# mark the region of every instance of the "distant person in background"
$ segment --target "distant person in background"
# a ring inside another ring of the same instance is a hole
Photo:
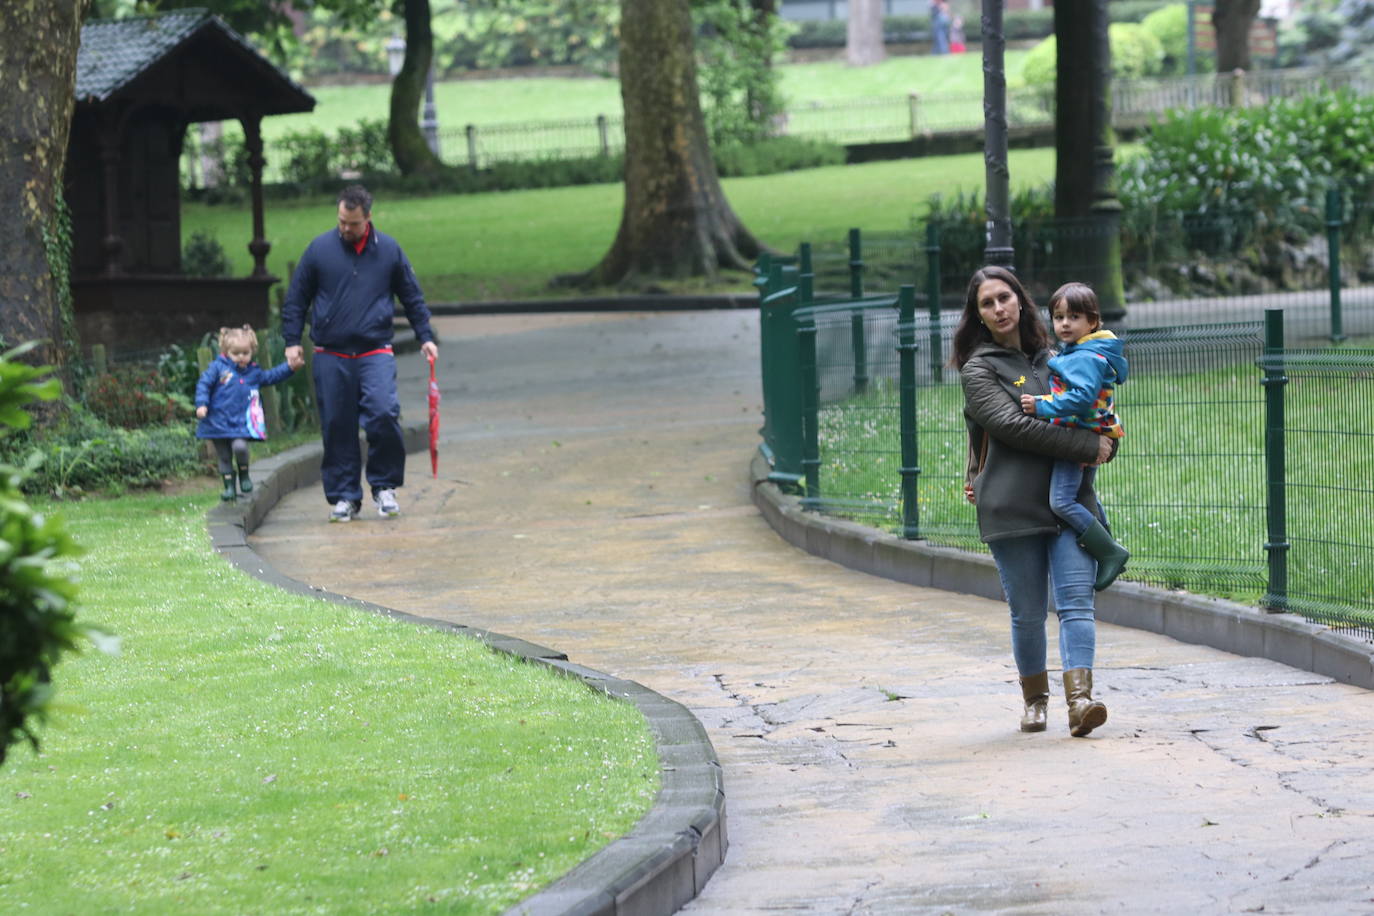
[[[930,7],[932,39],[931,53],[937,55],[948,54],[950,50],[950,38],[951,18],[946,0],[937,0]]]
[[[953,17],[950,29],[949,48],[950,52],[958,54],[966,52],[966,41],[963,18],[957,15]]]

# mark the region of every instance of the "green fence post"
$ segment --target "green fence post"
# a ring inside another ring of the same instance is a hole
[[[203,374],[215,357],[215,353],[208,346],[199,346],[195,352],[199,373]],[[204,440],[203,450],[207,458],[213,465],[217,460],[217,453],[212,441]],[[96,347],[100,347],[103,354],[103,346],[98,344],[93,346],[93,352]]]
[[[108,358],[106,348],[103,343],[93,343],[90,349],[91,352],[90,363],[94,375],[98,376],[107,374],[108,370]],[[202,373],[208,365],[208,360],[206,365],[201,367]]]
[[[1265,449],[1267,484],[1267,538],[1265,549],[1268,555],[1268,588],[1262,604],[1278,612],[1287,608],[1287,552],[1291,548],[1286,536],[1286,498],[1285,479],[1286,473],[1284,423],[1284,391],[1288,380],[1284,374],[1284,312],[1280,309],[1267,309],[1265,313],[1265,354],[1263,360],[1264,376],[1260,383],[1265,387]]]
[[[866,392],[869,380],[866,356],[866,332],[862,310],[856,308],[851,314],[850,328],[851,332],[851,343],[854,371],[853,379],[855,394],[861,394]],[[848,236],[849,246],[850,298],[857,299],[863,296],[863,266],[861,240],[861,234],[859,228],[850,228]]]
[[[1330,296],[1330,322],[1331,340],[1338,343],[1344,339],[1341,306],[1341,269],[1340,265],[1341,235],[1343,220],[1343,201],[1341,189],[1334,185],[1326,191],[1326,221],[1328,248],[1328,272]]]
[[[801,480],[801,395],[799,389],[800,373],[792,312],[798,301],[797,272],[793,266],[772,262],[764,289],[767,293],[761,300],[762,365],[765,418],[763,452],[773,466],[768,479],[782,488],[795,488]]]
[[[941,287],[940,264],[940,235],[938,222],[927,222],[926,229],[927,278],[927,301],[929,312],[930,361],[932,381],[939,383],[943,380],[940,295]]]
[[[915,303],[915,290],[913,285],[902,285],[899,291],[898,304],[899,402],[901,465],[900,469],[902,501],[902,538],[907,539],[920,539],[919,521],[918,485],[920,470],[918,462],[916,378]]]
[[[264,386],[259,392],[268,434],[280,434],[282,426],[278,391],[276,386]],[[260,344],[257,354],[257,362],[264,370],[272,368],[274,363],[271,348],[271,328],[262,328],[258,336]]]
[[[814,275],[811,243],[803,242],[799,244],[798,265],[798,299],[800,307],[811,304],[814,299]]]
[[[808,313],[797,319],[797,339],[800,368],[801,392],[802,465],[805,482],[804,507],[816,509],[820,508],[819,455],[819,384],[816,354],[817,331],[814,316]]]

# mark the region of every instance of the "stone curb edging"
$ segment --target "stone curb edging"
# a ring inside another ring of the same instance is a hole
[[[652,807],[626,835],[611,842],[548,887],[508,909],[507,916],[660,916],[673,913],[699,894],[727,852],[726,810],[722,769],[703,726],[685,707],[633,681],[616,678],[570,662],[565,653],[490,631],[411,614],[312,587],[273,568],[254,551],[246,539],[285,494],[318,481],[322,447],[311,443],[253,463],[255,490],[235,504],[221,504],[207,512],[207,527],[214,549],[250,575],[286,591],[332,601],[419,625],[445,630],[478,639],[492,648],[582,681],[588,687],[633,704],[647,719],[661,762],[661,787]],[[408,453],[427,448],[427,425],[403,426]]]
[[[1289,613],[1269,613],[1247,605],[1119,580],[1109,589],[1097,594],[1097,619],[1157,633],[1188,643],[1204,645],[1240,655],[1268,659],[1368,689],[1374,689],[1374,645]],[[753,500],[766,520],[784,540],[812,554],[856,570],[914,585],[1003,600],[1002,587],[991,556],[904,540],[869,527],[804,511],[799,498],[784,493],[768,479],[771,468],[762,454],[756,453],[750,464]]]

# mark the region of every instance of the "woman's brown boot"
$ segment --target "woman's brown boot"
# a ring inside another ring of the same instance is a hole
[[[1049,685],[1047,672],[1042,672],[1020,680],[1025,707],[1020,726],[1022,732],[1039,732],[1046,730],[1046,710],[1049,694]]]
[[[1107,721],[1108,714],[1104,704],[1092,699],[1092,669],[1087,668],[1065,669],[1063,676],[1065,694],[1069,709],[1069,720],[1071,735],[1082,738]]]

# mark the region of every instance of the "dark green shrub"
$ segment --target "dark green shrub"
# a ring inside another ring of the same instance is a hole
[[[219,277],[228,276],[230,272],[229,260],[226,251],[215,236],[207,232],[198,230],[192,233],[183,245],[182,258],[182,268],[184,275],[196,277]]]
[[[39,745],[31,724],[42,720],[53,691],[51,680],[52,670],[63,654],[74,650],[81,632],[75,621],[73,606],[75,588],[65,565],[76,550],[59,520],[35,511],[21,495],[28,471],[12,464],[0,464],[0,763],[5,760],[9,746],[25,740],[37,749]],[[52,400],[61,391],[55,380],[41,381],[49,367],[36,368],[17,361],[30,347],[25,346],[0,355],[0,444],[11,431],[29,428],[31,420],[26,408],[35,400]]]
[[[287,182],[304,182],[324,177],[332,177],[336,175],[333,161],[336,141],[315,127],[302,131],[289,131],[270,143],[272,148],[281,163],[281,175]]]
[[[119,494],[128,490],[156,486],[167,480],[191,476],[203,470],[203,454],[189,422],[130,430],[108,424],[77,403],[67,402],[59,420],[40,431],[26,431],[0,443],[0,462],[28,462],[32,468],[22,485],[25,492],[66,498],[95,493]]]
[[[715,148],[713,154],[720,177],[747,177],[834,165],[842,165],[845,161],[845,149],[840,145],[794,137],[774,137],[750,144],[724,143]]]
[[[395,171],[395,164],[387,131],[387,121],[383,119],[363,119],[353,128],[346,126],[340,128],[336,137],[333,158],[333,168],[335,175],[347,172],[360,174]]]
[[[1174,5],[1171,0],[1115,0],[1106,4],[1108,16],[1110,22],[1143,23],[1149,15],[1169,5]]]

